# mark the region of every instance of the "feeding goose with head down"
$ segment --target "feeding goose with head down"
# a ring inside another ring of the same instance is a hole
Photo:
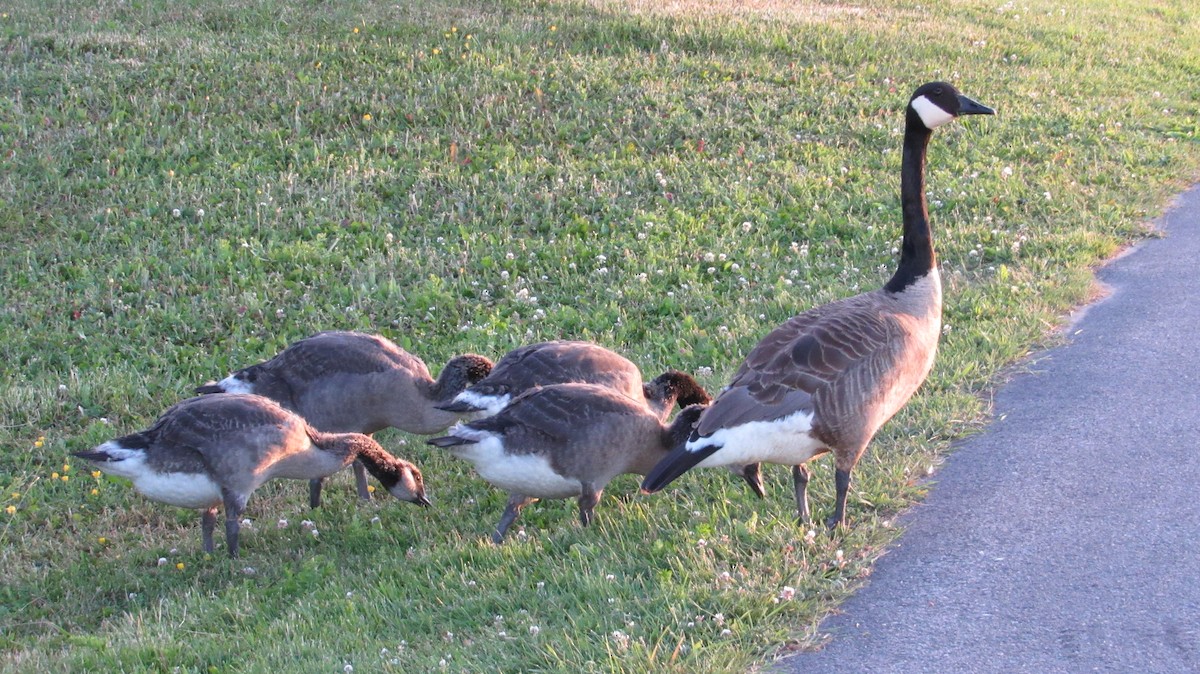
[[[492,371],[492,363],[486,357],[470,354],[451,358],[435,381],[423,361],[384,337],[356,332],[329,331],[297,341],[268,361],[237,371],[219,382],[198,386],[196,393],[251,393],[268,397],[305,418],[313,426],[325,432],[349,432],[370,434],[390,426],[416,435],[439,433],[459,419],[459,415],[437,408]],[[360,498],[369,498],[365,472],[358,461],[353,465]],[[322,480],[317,478],[310,485],[310,505],[319,506]]]
[[[511,493],[505,510],[492,538],[498,544],[523,507],[539,499],[577,497],[581,522],[587,525],[606,485],[616,476],[627,473],[644,475],[675,445],[685,440],[701,408],[697,404],[684,409],[669,426],[650,407],[608,387],[592,384],[568,383],[536,388],[519,395],[496,415],[454,426],[446,437],[431,439],[427,443],[450,450],[455,456],[470,461],[483,479]],[[698,396],[704,390],[685,373],[667,372],[646,385],[646,392],[656,404],[670,409],[685,389],[699,403],[709,403],[708,395]]]
[[[933,129],[962,115],[991,114],[995,111],[962,95],[949,83],[931,82],[916,89],[907,106],[901,172],[903,235],[899,264],[893,276],[882,288],[819,306],[794,317],[764,337],[750,352],[727,387],[701,415],[690,437],[659,463],[643,482],[643,492],[656,492],[691,468],[763,462],[792,465],[798,514],[802,523],[811,520],[807,499],[808,461],[827,452],[835,454],[836,506],[828,523],[831,528],[843,524],[851,472],[880,426],[903,407],[931,370],[941,329],[942,294],[929,224],[924,185],[926,150]]]
[[[355,433],[334,434],[317,431],[302,418],[261,395],[219,394],[188,399],[168,409],[149,429],[105,442],[92,450],[73,453],[94,464],[103,472],[131,480],[135,489],[151,500],[202,511],[203,549],[212,552],[217,507],[224,505],[226,539],[230,556],[238,556],[239,519],[251,494],[263,483],[273,478],[316,479],[335,473],[357,459],[396,498],[428,507],[421,472],[412,464],[392,456],[369,436]]]

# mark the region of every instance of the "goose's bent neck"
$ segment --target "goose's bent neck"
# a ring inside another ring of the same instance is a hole
[[[910,107],[903,144],[903,152],[901,172],[901,196],[903,229],[900,259],[896,272],[884,287],[885,291],[896,293],[903,291],[932,270],[936,263],[925,195],[925,163],[927,147],[932,134]]]

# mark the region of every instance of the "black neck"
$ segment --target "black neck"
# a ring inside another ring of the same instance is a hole
[[[911,107],[908,111],[906,131],[904,137],[901,176],[901,198],[903,222],[903,232],[900,258],[897,271],[883,288],[890,292],[901,292],[919,278],[929,273],[936,263],[929,223],[925,193],[925,162],[927,146],[932,133],[920,120]]]

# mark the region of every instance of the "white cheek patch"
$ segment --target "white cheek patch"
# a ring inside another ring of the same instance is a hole
[[[234,394],[251,394],[255,391],[253,385],[239,378],[235,375],[230,375],[218,383],[224,392]]]
[[[492,395],[483,395],[470,391],[464,391],[457,396],[454,401],[464,402],[479,408],[484,413],[475,415],[471,418],[480,418],[497,414],[511,401],[512,396],[508,394],[498,396]]]
[[[952,120],[954,116],[943,109],[923,95],[912,100],[910,104],[913,109],[917,112],[925,126],[930,129],[936,128]]]

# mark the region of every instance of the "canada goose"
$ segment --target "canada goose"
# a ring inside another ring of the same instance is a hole
[[[556,340],[517,347],[501,358],[489,374],[456,395],[452,402],[441,405],[441,409],[461,414],[482,412],[488,415],[496,414],[520,393],[536,387],[562,383],[591,383],[605,386],[623,393],[636,400],[643,397],[643,379],[639,368],[632,362],[614,351],[593,343],[581,341]],[[665,409],[655,408],[666,413],[671,409],[669,404]]]
[[[468,354],[450,359],[435,382],[424,362],[384,337],[356,332],[330,331],[297,341],[268,361],[237,371],[219,382],[197,386],[195,393],[251,393],[268,397],[305,418],[313,426],[325,432],[350,432],[370,434],[390,426],[415,434],[437,434],[458,420],[458,415],[436,408],[491,372],[492,362],[483,356]],[[359,498],[369,499],[366,474],[359,462],[353,464]],[[322,479],[310,482],[310,506],[319,507]]]
[[[412,464],[392,456],[368,436],[355,433],[332,434],[318,431],[299,416],[266,398],[257,395],[223,394],[187,399],[168,409],[149,429],[105,442],[92,450],[73,452],[75,456],[93,463],[103,472],[132,480],[134,488],[149,499],[185,508],[202,510],[203,551],[212,552],[217,506],[224,504],[226,539],[231,557],[238,557],[239,519],[251,494],[263,483],[273,478],[310,479],[330,475],[357,459],[398,499],[428,507],[420,471]]]
[[[586,527],[606,485],[619,474],[630,473],[645,474],[674,446],[685,440],[701,408],[693,405],[681,412],[669,427],[653,409],[611,388],[597,384],[567,383],[532,389],[518,396],[496,415],[452,426],[448,436],[428,440],[428,444],[449,449],[455,456],[470,461],[483,479],[511,494],[491,540],[498,545],[523,507],[539,499],[577,497],[581,521]],[[670,371],[646,385],[654,398],[668,409],[677,399],[682,382],[686,386],[691,377]]]
[[[453,402],[441,405],[441,409],[463,414],[492,415],[497,413],[522,392],[536,387],[562,383],[590,383],[607,386],[637,400],[642,399],[665,421],[676,401],[682,408],[702,401],[691,394],[692,386],[699,387],[695,382],[681,385],[678,398],[664,405],[665,398],[656,397],[644,390],[641,371],[632,361],[609,349],[590,342],[566,340],[554,340],[519,347],[509,352],[497,362],[491,373],[456,396]],[[764,494],[760,469],[755,463],[747,466],[731,466],[729,470],[740,476],[761,499]],[[709,395],[700,388],[705,401]]]
[[[897,271],[882,288],[810,309],[772,331],[750,352],[727,387],[701,416],[691,437],[653,469],[641,485],[645,493],[658,491],[692,467],[761,462],[792,464],[799,520],[810,521],[807,498],[808,460],[833,451],[836,470],[836,509],[828,524],[832,529],[843,523],[851,471],[879,427],[904,405],[926,377],[932,365],[941,328],[941,288],[929,226],[924,186],[924,166],[931,130],[964,114],[994,114],[993,110],[962,95],[950,84],[935,81],[917,88],[907,106],[901,176],[903,240]]]

